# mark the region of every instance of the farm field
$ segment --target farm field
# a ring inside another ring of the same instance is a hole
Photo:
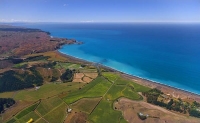
[[[33,118],[35,122],[38,118],[39,120],[39,117],[34,111],[38,104],[39,103],[34,103],[34,104],[26,108],[20,112],[15,115],[13,115],[13,116],[10,120],[9,119],[7,123],[11,123],[14,122],[19,123],[26,122],[32,118],[32,120]]]
[[[69,91],[72,91],[77,90],[85,84],[81,83],[47,83],[49,84],[44,84],[44,85],[40,87],[41,88],[37,90],[33,89],[24,90],[20,91],[15,95],[14,99],[19,100],[38,101],[37,100],[41,99],[45,99],[52,96],[57,95],[60,93],[69,93]]]
[[[36,110],[39,114],[40,113],[41,116],[43,116],[59,105],[63,102],[62,101],[60,98],[54,97],[52,98],[46,99],[41,101]]]
[[[101,99],[102,98],[83,98],[81,99],[76,102],[72,104],[71,105],[72,108],[75,109],[76,109],[80,111],[84,112],[88,114],[90,114],[95,107]]]
[[[64,120],[66,116],[67,111],[66,113],[66,111],[67,107],[66,109],[66,105],[67,104],[63,103],[62,104],[55,108],[50,112],[45,115],[44,118],[50,123],[62,123]]]
[[[86,84],[86,86],[82,89],[78,90],[73,93],[69,94],[66,98],[62,99],[68,104],[70,104],[82,98],[95,97],[99,97],[103,95],[108,89],[111,84],[102,77],[98,77],[94,80],[92,80],[94,81],[88,84]]]
[[[4,117],[8,123],[15,122],[17,123],[26,122],[32,118],[36,123],[59,123],[64,122],[69,123],[78,122],[82,123],[83,122],[99,123],[106,122],[114,122],[125,123],[131,118],[128,116],[123,116],[125,110],[120,109],[121,104],[115,105],[123,98],[140,102],[144,98],[139,94],[142,92],[146,92],[150,90],[150,88],[140,85],[136,83],[131,80],[123,78],[119,73],[109,72],[101,72],[100,76],[96,68],[91,66],[87,66],[81,67],[81,64],[77,64],[68,62],[58,61],[56,65],[50,68],[37,67],[37,71],[41,74],[45,82],[40,88],[36,90],[35,88],[22,90],[14,92],[8,92],[0,93],[0,96],[5,97],[10,97],[14,99],[19,102],[17,105],[23,104],[22,102],[29,102],[26,106],[19,108],[12,107],[16,110],[9,111],[4,114]],[[72,82],[62,83],[61,80],[57,81],[50,82],[52,77],[59,78],[63,72],[64,73],[66,69],[75,69],[75,71]],[[33,61],[29,63],[37,64],[37,61]],[[68,113],[68,109],[73,110]],[[128,112],[132,110],[127,109]],[[19,67],[24,64],[20,64]],[[139,111],[140,109],[136,110]]]
[[[89,119],[93,122],[97,123],[108,122],[126,122],[123,117],[121,112],[115,111],[113,105],[113,103],[119,99],[121,97],[126,97],[135,100],[142,100],[142,98],[137,92],[137,90],[133,90],[134,86],[132,87],[131,87],[128,85],[134,82],[126,80],[125,82],[122,80],[120,76],[112,73],[103,73],[103,76],[108,79],[108,80],[113,82],[113,84],[106,94],[105,95],[99,104],[91,114],[89,117]],[[123,83],[122,85],[118,85],[118,83]],[[143,89],[143,86],[139,87]],[[103,117],[105,118],[102,118]]]
[[[17,114],[17,113],[21,111],[27,107],[31,106],[34,102],[26,101],[20,100],[22,101],[17,101],[17,104],[15,105],[10,109],[6,111],[3,115],[3,121],[2,122],[6,121],[11,118],[12,118],[12,116]]]
[[[18,113],[7,122],[8,123],[14,122],[15,123],[27,122],[31,117],[37,123],[59,123],[63,122],[67,123],[80,122],[99,123],[108,122],[113,123],[117,122],[122,123],[126,123],[134,117],[134,121],[143,123],[143,121],[139,119],[137,115],[138,111],[145,114],[149,114],[153,117],[158,116],[162,118],[158,121],[162,121],[165,120],[170,122],[169,118],[170,114],[178,116],[173,120],[181,120],[182,115],[174,114],[169,111],[163,113],[164,109],[157,106],[154,106],[143,101],[143,97],[139,93],[148,91],[150,88],[137,84],[130,80],[122,78],[120,75],[113,73],[109,72],[105,72],[101,74],[104,76],[99,76],[89,83],[85,84],[79,82],[57,83],[53,83],[45,84],[37,91],[33,89],[26,90],[20,91],[16,93],[15,98],[19,100],[36,101],[40,102],[33,104],[29,107],[25,108]],[[78,78],[83,78],[85,75],[84,73],[79,73],[75,75]],[[11,92],[6,93],[2,93],[1,95],[10,96],[14,93]],[[147,122],[156,122],[156,119],[148,118]],[[187,119],[195,122],[196,123],[196,119],[191,118]],[[67,112],[69,108],[73,111]],[[91,76],[88,72],[86,75]],[[96,74],[92,74],[92,76],[96,76]]]
[[[117,74],[110,72],[103,72],[102,75],[109,80],[112,81],[112,82],[117,80],[120,76]]]
[[[0,97],[3,98],[12,98],[15,93],[16,92],[2,92],[4,93],[0,93]]]
[[[103,72],[102,75],[104,76],[98,76],[98,73],[90,72],[85,69],[85,73],[75,73],[74,79],[79,79],[83,81],[87,77],[91,79],[89,83],[79,82],[57,83],[48,83],[41,86],[38,90],[30,89],[19,91],[15,93],[14,100],[36,101],[40,100],[38,105],[33,105],[23,110],[10,120],[17,122],[25,122],[33,117],[36,123],[40,123],[47,122],[52,123],[65,121],[65,122],[69,120],[74,122],[78,120],[79,121],[86,120],[89,122],[106,122],[108,117],[110,122],[125,122],[121,112],[114,109],[113,105],[119,98],[124,97],[135,100],[142,100],[142,97],[137,92],[144,92],[150,89],[140,85],[132,82],[132,81],[121,78],[120,75],[114,73],[108,72]],[[12,96],[15,92],[9,92],[1,94],[5,96]],[[72,109],[72,114],[66,112],[68,107]],[[77,116],[81,116],[75,120],[72,119]],[[103,120],[100,114],[103,114]],[[67,114],[70,117],[65,118]],[[56,118],[54,117],[59,117],[60,121]],[[38,106],[35,108],[33,107]]]
[[[114,123],[119,122],[119,119],[122,117],[122,113],[118,111],[116,111],[113,109],[112,104],[114,102],[103,99],[91,114],[89,117],[89,120],[93,121],[91,122],[100,123],[105,123],[103,122]]]

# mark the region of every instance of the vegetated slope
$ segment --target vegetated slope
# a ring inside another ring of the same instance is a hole
[[[70,40],[63,38],[51,38],[50,34],[49,32],[45,32],[41,30],[37,29],[33,29],[17,27],[9,26],[1,26],[0,24],[0,55],[3,56],[21,56],[33,53],[45,52],[54,50],[59,48],[61,45],[66,44],[71,44],[77,42],[74,40]]]
[[[1,74],[0,81],[0,92],[11,91],[23,89],[28,88],[34,87],[34,85],[42,85],[43,81],[43,79],[39,73],[39,72],[36,71],[34,67],[32,68],[29,69],[31,70],[23,71],[19,72],[12,70],[7,71]]]

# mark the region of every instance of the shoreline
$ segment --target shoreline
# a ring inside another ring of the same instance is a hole
[[[115,69],[108,66],[102,65],[103,64],[98,64],[99,66],[108,70],[112,72],[114,72],[118,73],[124,78],[126,78],[134,81],[135,83],[152,88],[156,88],[160,90],[166,94],[170,94],[172,97],[184,99],[197,101],[200,102],[200,95],[186,90],[174,87],[157,82],[153,81],[147,79],[132,75],[129,74]],[[66,54],[57,50],[56,49],[56,53],[57,53],[67,58],[71,58],[69,59],[79,63],[91,64],[95,64],[96,63],[92,62],[76,57]]]

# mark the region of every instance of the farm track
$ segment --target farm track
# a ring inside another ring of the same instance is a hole
[[[40,120],[41,119],[42,119],[46,122],[49,123],[44,117],[43,119],[43,115],[42,117],[39,112],[35,110],[34,112],[40,117],[39,119],[34,122],[36,122]]]

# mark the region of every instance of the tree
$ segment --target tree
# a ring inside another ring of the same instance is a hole
[[[4,111],[6,107],[7,108],[8,108],[14,104],[15,104],[15,100],[14,100],[10,98],[0,98],[0,113]]]
[[[173,99],[171,99],[167,105],[166,108],[171,110],[171,107],[173,103]]]
[[[189,112],[190,116],[192,116],[200,118],[200,111],[197,111],[199,110],[192,108],[194,109],[190,109]]]
[[[73,80],[73,76],[74,74],[72,70],[68,69],[65,71],[66,72],[62,74],[61,77],[60,77],[63,82],[71,82]]]

